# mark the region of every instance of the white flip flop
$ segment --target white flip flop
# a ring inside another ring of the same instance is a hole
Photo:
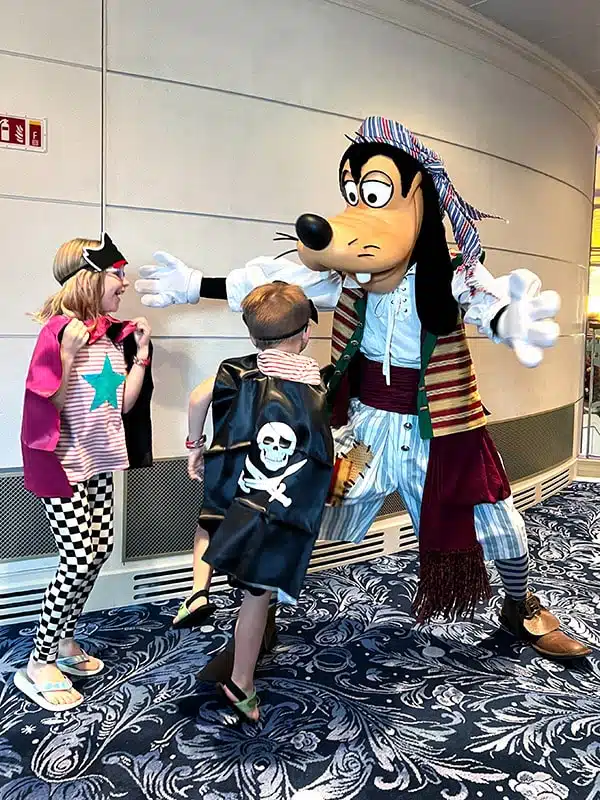
[[[93,670],[82,670],[77,668],[77,665],[90,661],[90,656],[82,650],[81,654],[74,656],[57,658],[56,665],[63,673],[79,677],[90,677],[98,674],[104,670],[105,664],[99,659],[95,659],[99,662],[99,666]]]
[[[56,704],[51,702],[44,697],[44,692],[46,694],[59,691],[68,691],[73,688],[71,681],[65,678],[65,680],[56,682],[46,682],[34,683],[29,677],[26,669],[20,669],[14,674],[13,681],[15,686],[33,702],[45,710],[53,712],[60,712],[73,709],[78,706],[83,702],[83,697],[69,703],[61,704]]]

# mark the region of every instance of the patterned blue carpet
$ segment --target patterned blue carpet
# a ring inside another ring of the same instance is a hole
[[[257,686],[262,699],[262,726],[225,726],[223,706],[209,685],[196,683],[195,674],[230,635],[236,596],[218,595],[219,609],[213,624],[193,632],[173,633],[169,626],[176,602],[131,607],[84,616],[80,640],[111,666],[104,674],[85,682],[86,705],[70,713],[52,715],[25,701],[12,685],[12,672],[28,658],[32,625],[0,629],[0,800],[257,800],[349,800],[353,798],[492,798],[516,800],[594,800],[600,793],[600,485],[582,483],[526,514],[534,561],[533,584],[569,629],[599,650],[582,665],[568,667],[542,659],[497,630],[498,595],[473,623],[435,624],[415,630],[408,608],[415,588],[415,553],[404,554],[310,576],[299,609],[280,613],[280,646],[261,666]]]

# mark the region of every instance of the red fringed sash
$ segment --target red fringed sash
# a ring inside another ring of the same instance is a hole
[[[510,485],[496,448],[486,428],[479,428],[432,439],[423,495],[419,528],[420,580],[413,608],[419,623],[437,615],[449,617],[473,613],[476,604],[490,596],[490,588],[481,547],[476,538],[474,506],[484,503],[494,503],[510,496]],[[360,401],[372,407],[403,414],[416,414],[419,371],[395,367],[391,367],[391,384],[387,386],[383,377],[381,364],[362,357],[361,364]]]

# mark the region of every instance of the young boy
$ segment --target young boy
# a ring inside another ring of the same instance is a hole
[[[219,685],[224,697],[241,719],[257,722],[259,716],[254,673],[264,633],[271,594],[276,592],[279,602],[296,604],[319,528],[331,477],[333,461],[333,445],[326,409],[326,396],[317,361],[301,354],[309,342],[309,321],[316,318],[316,309],[298,286],[277,282],[255,288],[242,303],[243,317],[258,354],[225,360],[220,366],[216,377],[200,385],[193,394],[189,415],[190,477],[200,477],[204,467],[204,505],[199,519],[200,531],[196,536],[209,541],[204,557],[207,586],[212,568],[228,574],[231,584],[245,589],[236,627],[232,677]],[[203,427],[212,401],[214,437],[211,447],[204,453]]]

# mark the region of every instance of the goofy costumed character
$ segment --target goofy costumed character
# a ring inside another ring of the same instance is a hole
[[[553,345],[560,331],[553,319],[561,303],[556,292],[541,292],[539,278],[525,269],[496,280],[482,265],[483,254],[474,222],[489,216],[469,205],[458,195],[439,156],[399,123],[379,117],[367,117],[339,164],[339,186],[346,205],[342,213],[329,219],[304,213],[296,223],[297,251],[303,266],[281,259],[257,258],[222,279],[207,278],[166,253],[155,253],[156,265],[143,267],[136,285],[144,305],[160,307],[175,303],[197,303],[200,297],[226,298],[234,311],[253,287],[275,279],[299,284],[320,310],[334,310],[331,358],[326,377],[337,459],[329,506],[325,509],[319,538],[361,542],[388,494],[399,492],[420,540],[420,579],[414,607],[418,621],[473,612],[476,603],[491,594],[484,560],[494,560],[506,591],[500,619],[506,629],[548,657],[571,659],[588,655],[590,649],[561,632],[558,621],[528,589],[528,553],[525,526],[513,504],[510,487],[500,457],[489,435],[463,324],[470,323],[491,339],[511,346],[521,363],[532,368],[542,360],[542,348]],[[447,246],[443,221],[447,213],[460,254],[453,260]]]

